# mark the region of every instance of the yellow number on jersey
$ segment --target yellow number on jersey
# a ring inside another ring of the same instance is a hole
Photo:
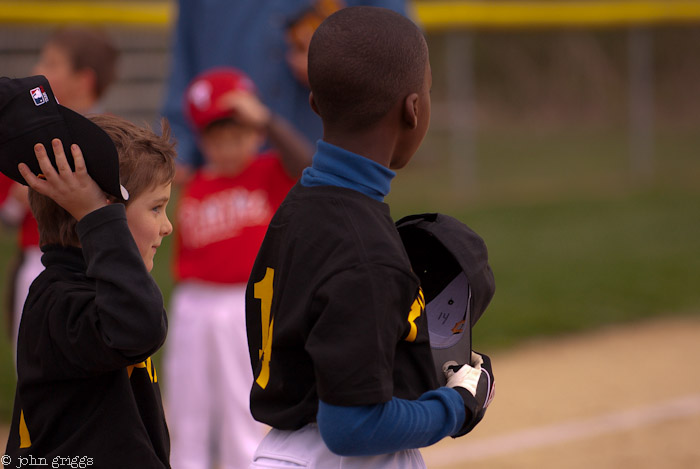
[[[419,289],[418,295],[413,303],[409,312],[408,321],[410,325],[410,330],[408,334],[404,340],[411,342],[415,341],[417,335],[418,329],[415,320],[418,319],[425,309],[425,302],[424,295],[422,289]]]
[[[263,389],[267,386],[269,380],[272,339],[274,319],[270,319],[273,290],[274,269],[267,268],[265,276],[261,281],[254,284],[254,297],[261,301],[262,344],[262,349],[259,349],[259,357],[262,361],[261,370],[255,382]]]

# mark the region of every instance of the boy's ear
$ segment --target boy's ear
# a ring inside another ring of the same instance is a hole
[[[418,108],[419,98],[418,93],[412,93],[405,98],[404,102],[402,115],[404,122],[408,125],[410,129],[415,129],[418,125],[418,115],[420,111]]]
[[[319,112],[316,104],[314,99],[313,92],[310,92],[309,95],[309,103],[313,111],[320,117],[320,113]]]

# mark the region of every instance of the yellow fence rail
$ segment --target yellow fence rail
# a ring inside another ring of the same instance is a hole
[[[426,30],[438,30],[462,28],[516,28],[561,27],[601,27],[648,24],[700,22],[700,1],[661,1],[538,1],[522,2],[516,1],[460,2],[438,1],[431,2],[425,1],[413,3],[417,17]]]
[[[421,1],[409,2],[413,7],[418,21],[427,31],[470,28],[500,28],[595,27],[609,27],[631,25],[648,25],[678,23],[700,23],[700,0],[672,0],[642,1],[638,0],[592,1],[497,1]],[[173,21],[176,14],[175,1],[136,2],[58,1],[10,1],[0,0],[0,23],[53,24],[76,23],[129,25],[133,26],[168,27]]]
[[[79,1],[6,1],[0,0],[0,23],[51,24],[79,23],[94,24],[114,24],[123,25],[168,27],[173,20],[175,15],[174,2],[113,2]]]

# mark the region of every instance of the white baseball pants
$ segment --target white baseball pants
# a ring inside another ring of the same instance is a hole
[[[425,469],[426,465],[418,449],[406,450],[384,455],[357,457],[347,457],[339,456],[331,452],[323,441],[316,424],[309,424],[296,431],[288,431],[273,429],[266,436],[256,451],[250,469],[279,469],[286,468],[329,469]]]
[[[171,300],[169,333],[165,351],[165,408],[171,436],[171,464],[173,469],[208,469],[213,468],[238,469],[247,467],[267,428],[253,419],[249,409],[249,398],[253,377],[248,352],[245,322],[245,285],[221,285],[193,282],[182,282],[176,286]]]

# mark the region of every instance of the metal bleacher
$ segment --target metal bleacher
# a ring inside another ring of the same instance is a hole
[[[170,52],[170,4],[162,2],[140,2],[132,3],[135,12],[148,11],[149,5],[158,7],[154,14],[141,14],[130,17],[125,7],[126,1],[119,4],[104,2],[5,2],[0,0],[0,75],[15,77],[29,75],[38,57],[39,51],[49,34],[59,25],[86,23],[97,24],[104,28],[113,39],[121,52],[118,79],[108,91],[103,103],[105,109],[138,123],[152,123],[157,119],[169,66]],[[95,7],[112,5],[111,10],[105,10],[103,17],[96,13]],[[32,11],[35,16],[24,16],[26,11]],[[36,16],[36,12],[41,12],[41,16]]]

